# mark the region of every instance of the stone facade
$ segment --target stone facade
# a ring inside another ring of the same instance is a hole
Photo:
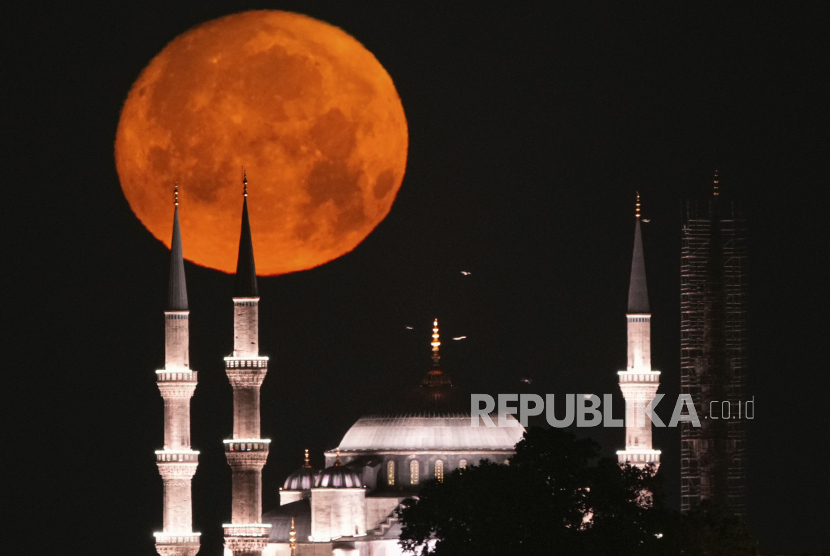
[[[312,538],[318,542],[325,542],[335,538],[365,535],[366,531],[365,489],[361,488],[313,488],[311,492],[311,504]]]

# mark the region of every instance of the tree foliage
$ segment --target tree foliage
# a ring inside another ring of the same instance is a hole
[[[619,465],[614,459],[598,459],[599,448],[593,441],[577,439],[571,434],[560,430],[530,428],[519,443],[509,465],[500,465],[485,460],[479,465],[457,470],[447,476],[444,483],[431,482],[424,486],[418,498],[405,501],[399,515],[402,523],[401,547],[418,554],[440,556],[535,554],[556,554],[601,556],[702,554],[740,556],[752,554],[733,547],[750,547],[749,536],[741,533],[729,541],[728,536],[737,531],[738,523],[728,523],[711,512],[701,511],[687,518],[663,508],[660,487],[653,468],[642,469]],[[715,544],[720,551],[711,551]]]

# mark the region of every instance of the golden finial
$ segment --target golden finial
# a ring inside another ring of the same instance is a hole
[[[293,516],[291,519],[291,528],[289,534],[290,547],[291,551],[291,556],[295,556],[296,544],[296,539],[295,520]]]
[[[340,466],[342,465],[340,459],[340,451],[339,446],[336,450],[336,459],[334,465],[335,466]]]
[[[719,196],[719,185],[718,170],[715,170],[713,186],[714,186],[714,195],[715,197]]]
[[[174,207],[178,207],[179,202],[178,197],[178,189],[177,182],[175,182],[174,185]]]
[[[247,192],[247,179],[246,172],[243,166],[243,181],[242,179],[243,187],[243,196],[247,198],[248,193]]]
[[[637,219],[641,219],[641,212],[640,214],[641,209],[640,196],[639,192],[636,192],[636,204],[635,215]]]
[[[304,454],[304,467],[310,467],[309,453],[309,449],[305,449]]]
[[[436,317],[433,324],[433,330],[431,346],[432,346],[432,355],[433,363],[437,365],[440,358],[439,349],[441,343],[439,334],[438,321]]]

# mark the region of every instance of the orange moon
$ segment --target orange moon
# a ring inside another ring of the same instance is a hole
[[[241,218],[243,165],[248,176],[248,201],[258,275],[274,275],[314,268],[353,250],[388,214],[403,179],[407,159],[408,129],[401,101],[390,76],[370,51],[341,29],[303,15],[271,10],[239,13],[202,24],[174,39],[150,62],[133,85],[123,107],[116,134],[115,159],[121,186],[133,212],[157,239],[171,246],[173,182],[179,185],[181,227],[185,258],[195,263],[226,272],[235,272]]]

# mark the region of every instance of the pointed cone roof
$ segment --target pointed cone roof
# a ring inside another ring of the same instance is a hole
[[[234,292],[234,297],[258,297],[258,292],[253,249],[247,203],[247,191],[246,189],[243,203],[242,222],[237,264],[236,277]]]
[[[184,270],[182,244],[180,229],[177,202],[174,214],[173,232],[171,246],[171,254],[168,287],[167,304],[166,311],[188,311],[188,303]]]
[[[648,298],[641,230],[641,222],[638,214],[636,221],[635,230],[634,245],[631,270],[627,312],[630,314],[641,314],[650,312]]]

